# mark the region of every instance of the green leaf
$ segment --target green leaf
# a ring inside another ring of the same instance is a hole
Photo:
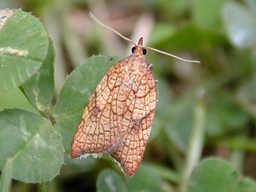
[[[214,46],[218,46],[222,45],[226,43],[226,41],[223,36],[215,32],[208,30],[204,29],[200,29],[196,26],[191,24],[192,25],[187,25],[181,28],[175,32],[176,33],[171,32],[170,36],[160,40],[156,46],[161,45],[162,45],[165,50],[169,49],[171,44],[172,49],[188,49],[195,50],[201,47],[205,47],[205,46],[209,47]]]
[[[159,79],[158,77],[157,89],[157,93],[162,93],[157,95],[158,101],[156,107],[156,114],[153,122],[151,131],[149,136],[148,143],[150,142],[158,136],[163,126],[163,119],[169,119],[170,117],[168,115],[169,108],[167,106],[166,108],[166,103],[168,103],[168,105],[172,106],[172,93],[169,87],[167,82],[164,81],[164,79]]]
[[[52,180],[59,172],[63,162],[64,151],[63,149],[61,136],[55,131],[49,121],[36,114],[17,109],[0,111],[0,170],[7,166],[11,166],[11,177],[17,180],[30,183],[44,182]]]
[[[18,86],[23,83],[37,71],[41,66],[46,57],[49,45],[49,41],[46,30],[40,21],[29,13],[24,12],[20,10],[12,10],[12,15],[8,18],[5,19],[4,23],[0,24],[2,26],[0,29],[0,93],[11,89]]]
[[[49,108],[51,103],[54,92],[54,79],[53,74],[54,51],[53,44],[51,40],[49,40],[50,44],[48,49],[48,53],[46,58],[38,72],[35,74],[27,81],[23,84],[20,87],[24,94],[33,106],[40,111],[44,111]]]
[[[238,184],[235,189],[234,192],[255,192],[256,190],[256,185],[255,181],[252,180],[252,179],[245,177],[238,183]]]
[[[134,176],[130,177],[126,177],[125,180],[126,183],[128,188],[128,191],[141,191],[154,192],[161,191],[161,181],[157,174],[154,173],[150,168],[150,166],[146,166],[142,164]]]
[[[221,159],[215,158],[209,158],[202,161],[199,165],[195,167],[190,177],[190,180],[187,188],[187,192],[228,192],[226,191],[232,192],[241,191],[245,192],[249,192],[256,191],[256,187],[255,182],[242,177],[233,166],[229,163]]]
[[[247,8],[235,2],[231,2],[233,1],[227,3],[224,7],[222,16],[223,18],[225,29],[226,27],[227,34],[230,40],[233,45],[239,48],[245,48],[254,46],[256,43],[256,16]]]
[[[182,151],[185,152],[187,149],[188,142],[190,137],[191,130],[193,123],[193,109],[195,101],[195,97],[191,94],[188,94],[183,97],[175,101],[172,106],[169,110],[167,118],[168,117],[169,119],[165,122],[167,122],[165,126],[164,130],[166,134],[177,148]]]
[[[119,175],[115,172],[111,170],[103,170],[105,171],[101,172],[97,180],[97,191],[100,192],[121,192],[119,191],[126,192],[127,190],[127,189],[123,181]]]
[[[159,177],[167,181],[169,181],[173,183],[178,183],[180,180],[180,176],[177,171],[173,170],[173,168],[165,166],[161,164],[151,163],[143,163],[143,165],[147,165],[145,166],[150,167],[150,169],[154,170],[155,174],[156,172],[158,176],[159,174]]]
[[[63,128],[70,132],[74,131],[77,127],[85,107],[88,101],[92,94],[95,90],[100,81],[110,67],[114,65],[119,59],[118,57],[102,56],[93,56],[78,67],[68,76],[62,89],[57,100],[54,111],[54,116],[57,123]]]
[[[173,93],[169,86],[168,82],[167,82],[163,79],[157,78],[158,83],[157,84],[157,96],[159,101],[157,102],[156,111],[156,116],[159,116],[159,118],[164,119],[169,119],[170,117],[168,113],[170,110],[170,108],[165,106],[168,104],[171,108],[174,104],[173,101],[174,97]]]
[[[194,16],[194,20],[198,27],[199,26],[201,28],[208,29],[212,31],[221,32],[223,28],[223,26],[221,20],[221,12],[223,5],[226,1],[227,0],[219,0],[209,1],[201,0],[197,0],[196,2],[195,0],[194,12],[193,10]]]
[[[240,106],[235,103],[228,97],[222,94],[218,93],[218,94],[214,96],[211,100],[211,102],[209,108],[211,109],[208,113],[206,119],[206,131],[209,136],[219,136],[224,134],[230,131],[232,131],[244,128],[244,127],[248,121],[248,117],[241,108]]]

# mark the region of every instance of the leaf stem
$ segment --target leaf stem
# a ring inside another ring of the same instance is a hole
[[[204,89],[200,87],[200,88],[197,89],[197,101],[194,110],[194,122],[188,147],[188,150],[186,162],[183,173],[183,177],[181,183],[180,190],[181,192],[185,192],[189,179],[190,176],[195,166],[196,166],[200,159],[202,151],[204,140],[204,135],[205,129],[204,125],[205,121],[205,114],[206,112],[204,103],[203,99],[204,93]]]
[[[3,168],[0,179],[0,191],[3,192],[7,192],[11,191],[12,175],[12,161],[11,163],[9,158],[8,158],[4,167]]]
[[[48,111],[49,110],[44,110],[46,111],[39,111],[42,117],[43,116],[44,117],[50,121],[53,126],[54,124],[55,126],[56,122],[54,118]]]
[[[48,192],[48,182],[43,182],[45,183],[41,183],[37,184],[37,191],[40,192]]]

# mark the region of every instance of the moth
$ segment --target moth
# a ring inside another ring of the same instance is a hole
[[[145,58],[147,48],[185,61],[180,58],[153,48],[143,46],[143,40],[142,36],[136,44],[113,29],[102,23],[91,13],[88,15],[100,25],[109,29],[128,41],[134,44],[131,55],[122,60],[118,61],[115,65],[110,68],[98,85],[88,102],[72,141],[70,154],[71,158],[85,158],[90,155],[96,158],[101,157],[104,153],[108,153],[120,166],[125,175],[132,176],[138,169],[142,160],[151,128],[154,119],[157,100],[156,95],[156,82],[153,77],[152,64],[147,64]],[[198,61],[184,60],[190,62],[196,62]]]

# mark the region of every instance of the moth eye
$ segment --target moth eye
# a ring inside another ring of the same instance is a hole
[[[146,55],[147,51],[146,49],[141,50],[143,51],[143,55]]]
[[[136,47],[132,47],[131,52],[134,53],[136,49]]]

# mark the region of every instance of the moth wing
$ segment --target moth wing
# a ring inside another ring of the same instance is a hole
[[[91,97],[84,111],[82,118],[74,135],[73,140],[71,145],[71,149],[70,156],[73,158],[83,157],[85,158],[90,155],[94,157],[101,157],[102,153],[106,152],[110,153],[118,147],[121,143],[120,130],[113,114],[112,109],[113,93],[110,89],[112,81],[110,81],[110,72],[113,71],[111,75],[115,77],[119,75],[112,69],[116,66],[113,66],[107,73],[103,78],[97,87],[95,91]],[[119,61],[116,65],[121,62]]]
[[[131,176],[136,172],[139,167],[143,157],[146,146],[147,141],[151,130],[151,123],[148,122],[152,122],[152,118],[154,118],[154,111],[152,111],[149,115],[142,120],[138,126],[129,132],[127,132],[123,135],[121,144],[117,150],[112,153],[111,154],[111,155],[119,164],[122,169],[122,170],[127,176]]]
[[[132,85],[132,89],[129,96],[126,100],[125,111],[125,115],[123,115],[122,120],[120,119],[122,131],[121,143],[119,147],[114,151],[110,154],[119,164],[126,175],[131,176],[137,171],[142,160],[146,146],[147,141],[150,133],[155,113],[156,103],[156,95],[155,82],[152,75],[151,71],[144,65],[140,65],[138,70],[134,71],[134,75],[132,77],[133,81]],[[123,97],[119,96],[118,98],[119,100]]]

